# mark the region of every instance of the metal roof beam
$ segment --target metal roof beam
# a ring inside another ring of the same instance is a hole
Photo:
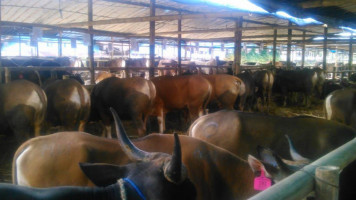
[[[85,22],[70,23],[64,24],[59,24],[56,26],[65,27],[73,27],[84,26],[93,25],[91,26],[98,25],[106,25],[110,24],[129,23],[142,22],[157,21],[170,21],[175,20],[194,19],[215,18],[223,18],[225,17],[234,18],[246,15],[249,13],[245,12],[212,12],[212,13],[190,14],[167,15],[166,15],[142,17],[126,18],[121,18],[105,20],[101,20],[90,22],[87,21]]]

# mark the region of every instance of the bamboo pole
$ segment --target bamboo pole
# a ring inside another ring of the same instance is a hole
[[[149,67],[149,78],[154,77],[154,73],[155,55],[155,21],[151,21],[149,22],[150,30],[150,41],[149,39],[150,45],[150,51],[149,60],[150,58]],[[150,17],[154,17],[155,15],[155,4],[156,4],[155,0],[150,0]]]
[[[93,40],[94,35],[91,33],[90,32],[89,37],[90,39],[88,47],[89,66],[90,70],[90,82],[91,84],[95,84],[95,77],[94,60],[94,38]],[[88,0],[88,21],[93,21],[93,0]],[[89,32],[93,31],[93,26],[90,26],[89,24],[88,28]]]
[[[241,47],[242,35],[242,31],[240,28],[242,27],[243,23],[243,19],[241,16],[239,19],[235,21],[235,37],[234,54],[234,73],[235,75],[239,73],[240,73],[241,59]]]
[[[290,68],[291,66],[291,43],[292,33],[292,29],[288,29],[288,35],[287,50],[287,67]],[[289,22],[289,26],[292,26],[292,22]]]

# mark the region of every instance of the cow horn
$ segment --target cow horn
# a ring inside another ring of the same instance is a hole
[[[117,113],[113,108],[110,108],[110,110],[113,116],[118,139],[119,143],[123,150],[130,159],[135,160],[140,160],[142,161],[149,160],[151,153],[146,152],[139,149],[131,142],[126,133],[126,131],[125,131]]]
[[[294,147],[294,146],[289,136],[287,135],[285,135],[285,136],[287,140],[289,145],[290,153],[291,156],[294,161],[305,161],[309,162],[309,159],[306,158],[302,156],[298,153]]]
[[[173,183],[179,184],[187,178],[187,172],[185,167],[182,163],[181,147],[179,138],[177,134],[178,133],[174,133],[174,140],[175,138],[174,149],[173,154],[171,160],[164,165],[164,174],[167,180]]]

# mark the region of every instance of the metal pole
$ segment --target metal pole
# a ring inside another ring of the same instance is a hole
[[[21,36],[20,32],[18,36],[19,48],[19,56],[21,56]],[[31,57],[32,55],[32,45],[31,47]]]
[[[154,77],[154,73],[155,55],[155,21],[150,21],[150,51],[149,60],[150,58],[149,67],[149,77]],[[150,0],[150,16],[153,17],[155,16],[155,0]]]
[[[11,80],[11,73],[9,69],[7,68],[9,67],[5,67],[4,71],[5,69],[5,83],[9,83]]]
[[[272,64],[275,68],[276,64],[276,59],[277,47],[276,49],[277,43],[277,29],[274,29],[273,45],[273,59]]]
[[[181,60],[181,55],[182,39],[182,35],[180,34],[178,34],[178,74],[182,74],[181,64],[182,58]],[[182,29],[182,21],[180,18],[178,21],[178,31],[180,32]],[[181,14],[180,12],[179,14]]]
[[[113,42],[113,37],[111,37],[111,53],[110,51],[111,55],[110,53],[111,57],[111,60],[113,60],[114,49]],[[123,46],[121,49],[123,53]]]
[[[243,18],[241,17],[239,17],[239,19],[235,21],[235,41],[234,52],[234,73],[235,75],[239,73],[240,73],[241,59],[241,48],[242,32],[241,27],[242,29],[243,22]]]
[[[317,168],[316,169],[315,176],[316,186],[315,191],[317,200],[338,200],[339,188],[339,178],[340,168],[335,166],[322,166]]]
[[[288,35],[287,50],[287,68],[290,68],[291,66],[291,43],[292,33],[292,29],[288,29]],[[289,26],[292,26],[292,22],[289,22]]]
[[[305,43],[306,31],[303,31],[303,37],[302,52],[302,60],[301,67],[304,68],[305,62],[305,52],[306,48],[305,47]]]
[[[352,45],[353,39],[353,34],[352,32],[350,36],[349,49],[349,60],[348,62],[349,66],[349,70],[352,70],[353,56],[353,49]],[[348,73],[350,78],[351,75],[351,72]]]
[[[92,32],[93,30],[93,26],[88,26],[90,41],[89,39],[88,52],[89,61],[90,75],[90,84],[95,84],[95,77],[94,60],[94,40],[93,38],[94,36]],[[93,0],[88,0],[88,22],[93,21]]]
[[[58,56],[61,57],[62,57],[62,31],[59,32],[58,45]]]
[[[323,49],[323,70],[326,70],[327,58],[326,60],[327,56],[327,38],[328,28],[326,27],[324,27],[324,34]]]

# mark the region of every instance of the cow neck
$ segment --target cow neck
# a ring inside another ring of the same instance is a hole
[[[146,200],[145,196],[143,194],[139,188],[131,179],[127,178],[125,178],[118,180],[118,181],[120,188],[121,199],[124,200],[128,200],[127,195],[127,188],[125,188],[125,183],[129,185],[135,191],[136,195],[138,195],[142,200]]]

